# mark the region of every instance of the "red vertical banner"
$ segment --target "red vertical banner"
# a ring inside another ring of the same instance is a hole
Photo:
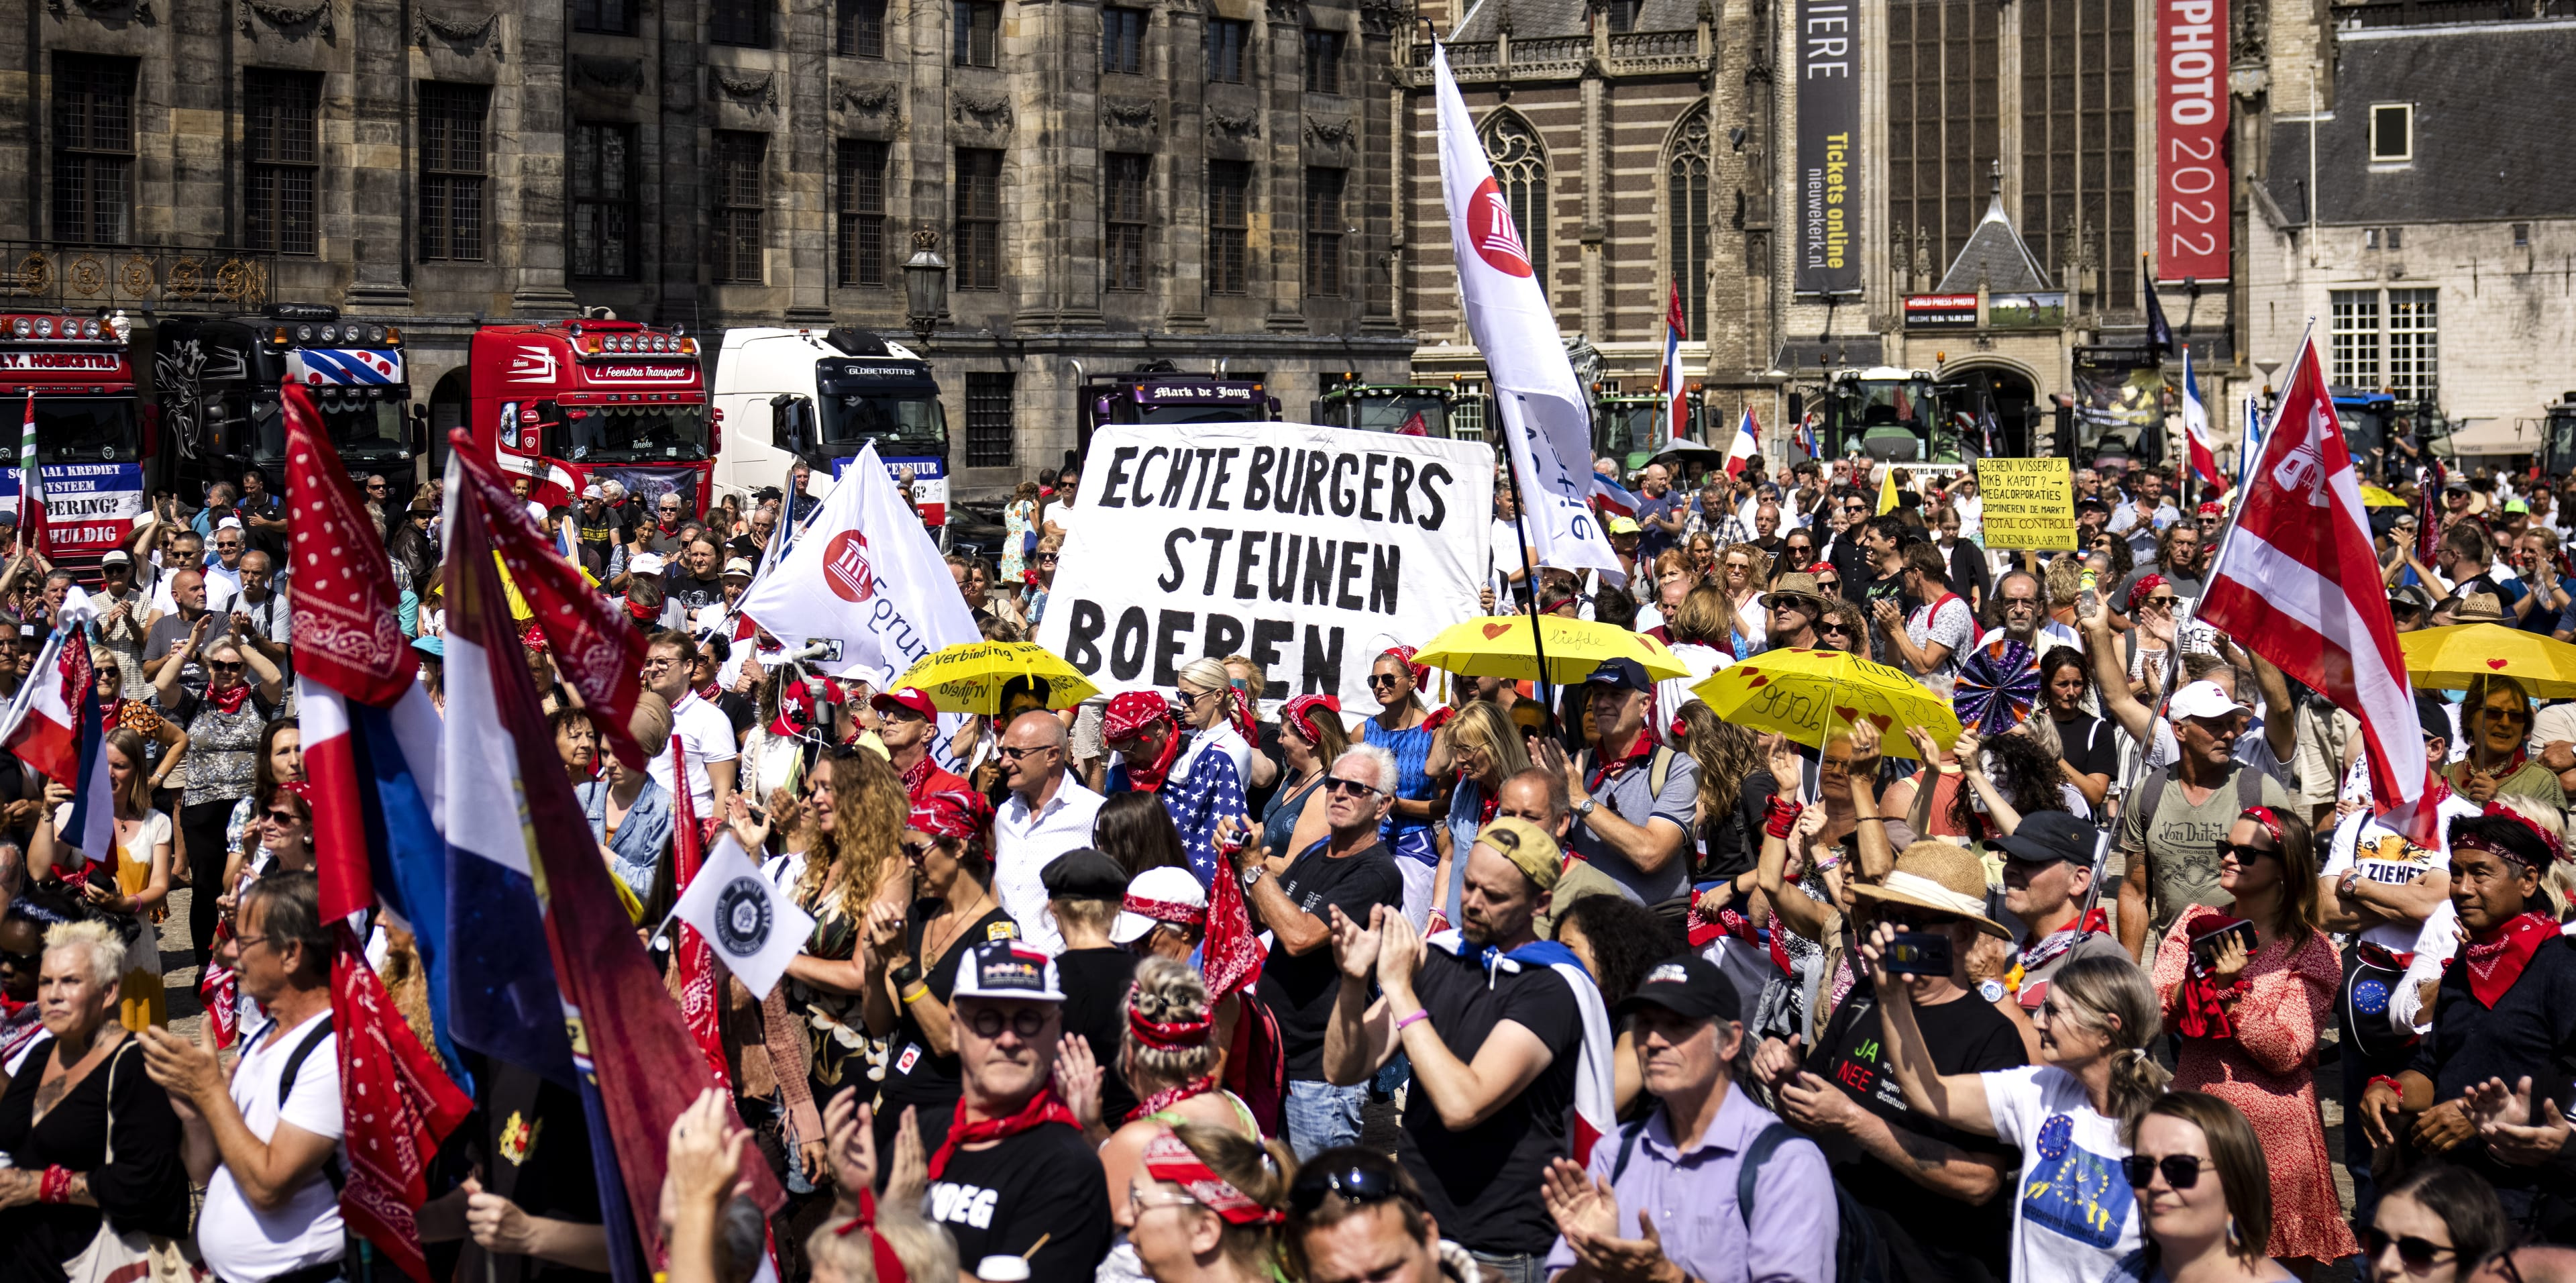
[[[2230,119],[2228,6],[2226,0],[2157,0],[2156,247],[2153,264],[2158,281],[2224,282],[2230,278],[2231,236]]]

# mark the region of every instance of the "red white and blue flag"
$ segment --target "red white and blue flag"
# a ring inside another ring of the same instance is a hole
[[[1609,475],[1596,471],[1593,475],[1591,498],[1593,506],[1606,518],[1613,516],[1633,517],[1642,503],[1641,499]]]
[[[1760,450],[1760,424],[1748,406],[1741,412],[1725,462],[1725,470],[1730,476],[1740,473],[1749,461],[1757,456]]]
[[[1813,459],[1820,457],[1821,453],[1820,423],[1818,414],[1811,411],[1800,419],[1793,433],[1793,443],[1806,458]]]
[[[2193,368],[2191,348],[2186,344],[2183,350],[2183,377],[2181,391],[2180,416],[2188,442],[2189,463],[2194,474],[2206,485],[2219,492],[2229,489],[2232,481],[2219,466],[2212,444],[2208,411],[2199,391]]]
[[[1429,936],[1427,944],[1463,959],[1477,960],[1489,971],[1519,972],[1547,968],[1565,982],[1577,1005],[1582,1034],[1576,1073],[1572,1143],[1573,1162],[1586,1163],[1594,1144],[1617,1127],[1614,1068],[1617,1051],[1608,1010],[1597,983],[1572,950],[1555,941],[1540,940],[1505,953],[1492,946],[1477,946],[1455,929]]]
[[[1667,328],[1657,386],[1665,407],[1666,441],[1687,440],[1688,419],[1687,394],[1680,349],[1686,337],[1686,318],[1676,280],[1672,285],[1665,319]]]
[[[56,615],[56,626],[11,705],[0,741],[32,770],[73,790],[72,812],[63,837],[92,861],[113,866],[113,801],[104,756],[105,721],[95,695],[95,670],[85,631],[94,611],[82,590],[72,586]]]
[[[2311,339],[2303,342],[2258,463],[2251,473],[2234,526],[2210,574],[2199,616],[2361,719],[2375,794],[2383,802],[2412,803],[2424,795],[2428,772],[2413,695],[2382,580],[2356,471]]]

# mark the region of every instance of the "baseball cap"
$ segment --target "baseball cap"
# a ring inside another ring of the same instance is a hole
[[[2419,611],[2431,611],[2435,603],[2428,589],[2416,584],[2392,586],[2388,593],[2388,599],[2392,606],[2403,605]]]
[[[416,638],[410,643],[412,648],[425,656],[443,659],[443,637],[436,635],[425,635]]]
[[[2448,703],[2430,692],[2417,692],[2416,705],[2421,733],[2426,736],[2443,738],[2446,742],[2454,738],[2456,731],[2452,723]]]
[[[1695,954],[1683,954],[1656,964],[1633,992],[1614,1006],[1613,1016],[1624,1016],[1645,1004],[1661,1007],[1685,1018],[1697,1020],[1741,1020],[1741,1000],[1733,984],[1727,980],[1717,965]]]
[[[1628,516],[1611,516],[1606,523],[1607,532],[1612,535],[1638,534],[1640,530],[1638,523]]]
[[[1556,841],[1538,826],[1518,817],[1504,816],[1486,823],[1476,836],[1475,843],[1490,847],[1512,864],[1540,891],[1553,891],[1563,870],[1563,855]]]
[[[599,484],[594,483],[583,486],[580,496],[583,500],[604,499],[606,494]]]
[[[723,577],[741,576],[748,578],[754,574],[754,567],[748,559],[737,557],[728,559],[725,563],[722,572]]]
[[[899,707],[926,719],[935,719],[938,711],[928,694],[915,687],[905,687],[876,694],[870,699],[871,706],[880,712]]]
[[[1108,932],[1112,942],[1124,946],[1142,938],[1164,921],[1184,925],[1203,925],[1206,913],[1207,891],[1186,867],[1168,866],[1145,870],[1127,884],[1120,912]]]
[[[1086,847],[1066,852],[1045,866],[1039,876],[1049,899],[1123,901],[1127,884],[1125,872],[1113,859],[1098,850]]]
[[[2509,500],[2504,504],[2503,511],[2509,514],[2527,514],[2530,510],[2529,505],[2522,499]]]
[[[630,574],[661,575],[666,567],[664,559],[659,553],[642,553],[633,558],[628,567]]]
[[[972,945],[958,969],[951,998],[975,998],[1063,1003],[1059,969],[1053,955],[1035,945],[1012,938],[982,940]]]
[[[2011,835],[1995,840],[1995,845],[2014,858],[2037,864],[2062,861],[2090,863],[2095,851],[2099,830],[2068,812],[2059,810],[2043,810],[2029,813]]]
[[[1586,679],[1586,684],[1612,687],[1625,690],[1651,692],[1656,688],[1640,662],[1626,658],[1614,658],[1602,662]]]
[[[101,558],[99,564],[102,569],[111,566],[130,566],[134,563],[131,554],[122,548],[107,551]]]
[[[2175,692],[2168,706],[2169,717],[2180,719],[2223,717],[2236,712],[2249,711],[2251,706],[2235,700],[2215,681],[2201,680],[2187,684]]]

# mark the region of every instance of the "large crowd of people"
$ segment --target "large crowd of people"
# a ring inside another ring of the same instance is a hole
[[[729,982],[720,1003],[725,1082],[672,1126],[658,1225],[605,1214],[580,1096],[526,1072],[479,1075],[475,1115],[434,1159],[417,1227],[432,1279],[603,1276],[635,1233],[675,1283],[754,1279],[1398,1283],[2237,1280],[2576,1278],[2576,995],[2567,799],[2576,782],[2576,709],[2507,674],[2417,695],[2418,730],[2446,785],[2416,813],[2374,794],[2357,719],[2195,616],[2229,510],[2177,503],[2158,472],[2075,470],[2073,551],[1988,549],[1973,472],[1883,478],[1856,461],[1729,472],[1654,461],[1606,527],[1625,575],[1534,567],[1499,473],[1488,608],[1574,617],[1651,636],[1688,677],[1613,658],[1563,685],[1434,671],[1406,644],[1369,657],[1370,708],[1311,693],[1273,703],[1247,655],[1184,662],[1176,684],[1055,708],[1029,683],[961,721],[922,691],[827,677],[738,611],[775,532],[816,512],[808,477],[709,509],[600,482],[542,518],[568,558],[647,636],[635,716],[603,728],[530,629],[524,655],[593,838],[637,931],[666,965],[682,828],[737,841],[815,926],[773,994]],[[14,696],[54,632],[80,629],[95,664],[109,822],[11,753],[0,762],[0,1283],[316,1283],[393,1277],[341,1219],[343,1110],[310,791],[301,752],[283,501],[255,473],[190,505],[166,495],[91,572],[15,547],[0,580],[0,696]],[[2483,474],[2376,511],[2384,587],[2399,630],[2484,622],[2567,640],[2576,630],[2576,486]],[[1692,683],[1782,650],[1850,652],[1965,708],[2000,666],[2036,693],[1957,735],[1852,717],[1812,744],[1718,716]],[[1083,502],[1071,467],[1009,497],[1000,556],[951,555],[955,587],[988,640],[1033,638]],[[441,487],[362,478],[424,685],[443,702]],[[436,1042],[416,943],[390,922],[366,956],[425,1046]],[[738,1189],[758,1164],[789,1192],[771,1216]],[[603,748],[612,729],[650,755],[639,771]]]

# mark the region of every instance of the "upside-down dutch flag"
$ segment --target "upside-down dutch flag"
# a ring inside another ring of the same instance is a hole
[[[569,1077],[584,1103],[614,1279],[642,1283],[651,1276],[637,1243],[655,1241],[670,1126],[716,1080],[619,901],[554,747],[499,580],[496,557],[516,568],[554,556],[498,475],[461,430],[455,433],[447,475],[446,632],[447,727],[444,777],[461,1039],[551,1077]],[[774,1212],[785,1196],[765,1165],[752,1163],[742,1173],[754,1202]],[[475,991],[488,996],[488,1009],[468,1014],[465,999]]]
[[[1749,461],[1758,455],[1760,450],[1760,425],[1752,410],[1748,407],[1741,412],[1725,462],[1725,470],[1730,476],[1740,473]]]
[[[1821,441],[1819,431],[1819,416],[1811,410],[1800,419],[1793,433],[1793,443],[1805,458],[1814,459],[1821,456]]]
[[[2208,412],[2199,392],[2193,368],[2191,348],[2185,344],[2183,351],[2183,381],[2181,391],[2180,415],[2187,439],[2190,465],[2193,472],[2205,485],[2222,492],[2230,487],[2231,479],[2220,469],[2212,446]]]
[[[57,613],[57,625],[8,711],[6,732],[0,739],[30,769],[73,790],[67,839],[92,860],[113,865],[113,800],[104,755],[105,725],[95,694],[95,671],[85,632],[94,611],[82,590],[72,586]]]
[[[2361,719],[2376,797],[2411,804],[2424,794],[2428,771],[2411,686],[2386,597],[2355,469],[2311,339],[2304,341],[2231,531],[2210,574],[2199,616]]]
[[[335,931],[330,1001],[343,1099],[345,1177],[338,1196],[344,1223],[411,1279],[426,1283],[430,1273],[417,1228],[431,1156],[471,1109],[471,1100],[419,1041],[366,959],[355,924],[371,908],[413,933],[426,974],[434,1035],[444,1042],[450,1027],[443,851],[435,826],[442,723],[414,676],[412,654],[397,622],[390,560],[304,385],[289,383],[281,390],[287,437],[292,602],[298,614],[298,697],[322,912]]]
[[[1657,386],[1665,407],[1666,431],[1664,435],[1669,442],[1688,439],[1688,410],[1680,347],[1686,336],[1686,319],[1677,280],[1672,283],[1665,320],[1667,328]]]
[[[1592,506],[1606,517],[1613,516],[1633,517],[1643,501],[1612,477],[1595,471],[1591,491]]]

